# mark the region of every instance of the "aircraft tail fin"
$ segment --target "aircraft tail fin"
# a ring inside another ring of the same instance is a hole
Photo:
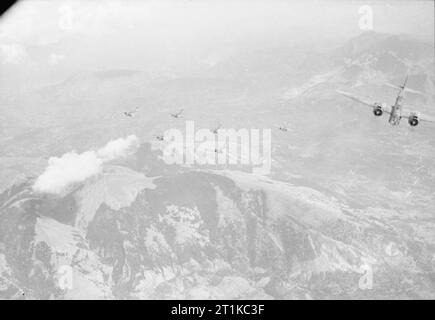
[[[408,79],[408,75],[407,74],[403,84],[402,89],[405,89]]]
[[[424,95],[424,93],[420,91],[409,88],[406,87],[407,82],[408,80],[408,76],[406,76],[405,80],[403,84],[404,85],[398,85],[400,86],[393,84],[389,83],[385,83],[385,85],[386,85],[393,88],[398,89],[399,89],[399,94],[401,94],[403,92],[408,92],[416,94]]]

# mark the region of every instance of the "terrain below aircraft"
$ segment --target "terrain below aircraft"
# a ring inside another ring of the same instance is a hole
[[[390,116],[388,121],[391,125],[395,126],[399,124],[402,118],[408,118],[408,124],[413,127],[417,126],[421,122],[431,122],[435,123],[435,118],[430,116],[424,115],[419,112],[414,111],[410,111],[403,108],[402,103],[404,99],[404,93],[409,92],[419,94],[421,94],[421,92],[408,88],[406,88],[408,77],[406,77],[403,85],[399,86],[387,83],[387,85],[394,88],[399,90],[396,97],[395,103],[391,107],[387,107],[387,103],[373,102],[370,101],[365,98],[354,95],[350,93],[339,90],[337,90],[338,93],[353,100],[368,106],[373,109],[373,114],[378,117],[383,115],[383,113],[387,113]]]

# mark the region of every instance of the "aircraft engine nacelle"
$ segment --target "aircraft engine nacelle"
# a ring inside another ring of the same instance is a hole
[[[409,125],[413,127],[418,125],[419,123],[419,119],[417,114],[413,113],[412,112],[408,118],[408,121]]]
[[[373,114],[378,117],[378,116],[382,116],[383,112],[383,110],[382,105],[378,104],[376,104],[375,106],[374,104],[373,110]]]

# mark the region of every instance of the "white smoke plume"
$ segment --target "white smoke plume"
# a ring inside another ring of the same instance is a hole
[[[104,162],[106,162],[127,156],[136,150],[139,145],[139,140],[135,135],[131,135],[124,139],[122,138],[116,140],[112,140],[102,148],[96,151],[89,151],[79,154],[74,151],[66,153],[60,157],[51,157],[48,162],[48,165],[43,173],[38,177],[33,186],[33,190],[37,192],[44,193],[60,194],[68,188],[71,184],[82,182],[89,178],[102,172]]]
[[[139,145],[139,140],[135,135],[131,135],[124,139],[120,138],[116,140],[113,140],[106,144],[106,146],[102,148],[97,151],[97,156],[105,161],[108,161],[125,156],[126,154],[130,154],[130,152],[136,150]]]

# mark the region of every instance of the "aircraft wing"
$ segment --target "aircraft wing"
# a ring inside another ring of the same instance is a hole
[[[435,123],[435,117],[433,116],[426,115],[419,112],[413,112],[403,109],[402,114],[402,118],[406,118],[413,114],[413,113],[417,115],[419,120],[425,122],[430,122]]]
[[[375,102],[370,101],[365,98],[358,96],[354,95],[350,93],[339,90],[337,90],[338,93],[355,101],[366,105],[372,107],[373,107],[374,103]]]
[[[279,125],[274,125],[274,127],[282,131],[286,131],[289,130],[287,126]]]
[[[433,117],[425,115],[419,114],[419,120],[426,122],[430,122],[435,123],[435,117]]]
[[[359,96],[346,92],[345,91],[337,90],[338,93],[342,95],[355,101],[365,105],[373,108],[375,106],[376,102],[368,100],[367,98]],[[389,113],[390,113],[390,110],[387,110],[383,105],[382,109],[384,112]]]

